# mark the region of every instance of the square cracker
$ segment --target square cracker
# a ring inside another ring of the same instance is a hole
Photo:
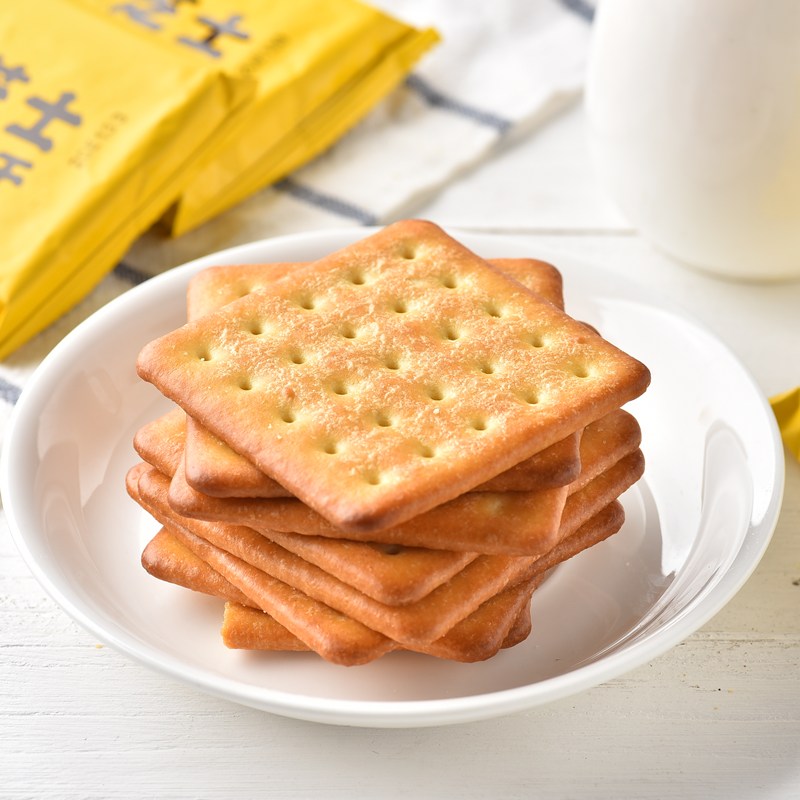
[[[531,630],[530,597],[545,576],[537,576],[529,581],[506,590],[487,601],[438,640],[416,648],[416,652],[440,658],[469,663],[489,659],[502,648],[512,647],[526,639]],[[295,637],[268,614],[247,605],[230,602],[225,606],[221,635],[226,646],[235,649],[300,651],[309,649],[301,640]],[[395,649],[403,649],[399,644]]]
[[[148,573],[163,580],[195,591],[227,599],[221,633],[226,647],[280,651],[308,651],[309,647],[267,613],[260,610],[255,604],[208,564],[200,558],[175,535],[163,528],[146,547]],[[530,631],[530,595],[545,576],[538,576],[530,581],[510,588],[487,601],[474,612],[455,626],[442,638],[422,647],[418,651],[438,657],[467,662],[482,660],[491,656],[501,648],[513,646],[526,638]],[[379,645],[378,654],[386,652],[385,646]],[[395,644],[392,649],[401,648]]]
[[[476,558],[478,554],[346,540],[270,530],[263,534],[279,545],[379,601],[394,605],[414,602],[447,580]],[[640,431],[634,418],[621,409],[587,427],[581,447],[584,468],[579,480],[569,486],[570,493],[576,494],[597,477],[597,482],[588,490],[567,502],[559,535],[568,533],[594,512],[629,485],[639,474],[637,470],[630,471],[624,464],[616,471],[609,469],[616,463],[636,452],[640,441]],[[138,478],[149,469],[142,465],[132,471],[131,479],[138,486]],[[166,478],[156,474],[152,479],[159,480],[166,488]],[[641,463],[637,454],[635,463]]]
[[[395,224],[148,344],[140,353],[137,370],[191,416],[343,531],[380,531],[452,499],[567,436],[642,393],[650,380],[646,367],[483,261],[431,223],[410,221]]]
[[[346,665],[366,664],[394,648],[394,643],[383,635],[313,599],[283,582],[263,573],[228,553],[212,545],[182,526],[176,526],[169,520],[169,531],[178,541],[241,593],[248,603],[268,612],[293,634],[299,636],[307,646],[331,662]],[[126,473],[126,487],[129,495],[152,515],[154,510],[139,491],[139,478],[153,469],[144,464],[137,464]]]
[[[365,663],[395,648],[395,644],[344,614],[338,613],[325,604],[251,565],[181,525],[170,525],[168,529],[196,555],[212,567],[215,574],[235,585],[246,596],[247,601],[287,621],[294,632],[309,646],[330,660],[346,664]],[[619,530],[624,515],[618,503],[614,503],[595,515],[575,533],[565,538],[552,552],[534,562],[531,577],[541,576],[557,564]],[[129,474],[131,495],[148,508],[148,503],[139,498],[135,476],[146,470],[140,466],[132,469]],[[449,645],[455,645],[468,631],[478,632],[477,618],[457,623],[456,628],[467,626]],[[426,642],[407,643],[413,649],[447,657],[460,657],[446,654],[440,648],[430,648]],[[179,576],[177,583],[192,586],[191,579]],[[524,637],[525,620],[518,620]],[[514,643],[508,635],[503,646]],[[452,627],[450,633],[457,634]]]
[[[477,554],[345,540],[270,530],[260,532],[279,545],[377,600],[392,605],[411,603],[425,596],[476,558]],[[595,459],[598,469],[592,478],[573,484],[576,488],[566,505],[559,536],[569,535],[593,514],[630,486],[641,473],[643,461],[638,450],[638,438],[632,437],[627,442],[613,446],[619,467],[603,458]],[[590,425],[586,437],[589,442],[601,438],[592,435]],[[601,440],[612,447],[606,435]],[[619,412],[624,422],[625,412]],[[604,433],[610,433],[606,424]]]
[[[231,265],[209,267],[196,274],[190,281],[187,291],[187,317],[190,321],[212,312],[229,303],[260,290],[272,282],[310,264],[302,262],[297,263],[275,262],[277,263]],[[563,279],[560,272],[550,263],[531,258],[488,259],[490,263],[554,305],[563,310]]]
[[[458,552],[328,538],[312,535],[266,530],[261,533],[280,546],[378,601],[392,605],[401,605],[417,601],[457,573],[477,557],[477,553]],[[581,480],[570,486],[575,487],[562,515],[559,537],[569,535],[608,502],[630,486],[641,474],[643,460],[637,451],[639,439],[635,420],[623,411],[618,411],[588,427],[584,437],[585,465]],[[141,464],[132,470],[130,479],[138,491],[140,477],[145,476],[145,496],[165,496],[168,478]],[[614,457],[609,462],[606,450]]]
[[[185,416],[185,455],[183,468],[187,483],[196,490],[213,497],[292,497],[288,490],[249,461],[235,452],[225,443],[190,417]],[[576,478],[580,471],[579,448],[580,434],[573,434],[468,491],[529,491],[563,486]]]
[[[236,586],[257,606],[272,616],[312,649],[329,660],[344,664],[366,663],[401,644],[408,649],[422,650],[442,637],[480,608],[481,604],[470,591],[460,592],[454,587],[446,586],[441,593],[411,612],[412,620],[403,608],[398,619],[377,609],[364,615],[376,620],[381,628],[408,634],[415,629],[417,635],[395,640],[391,635],[383,635],[341,610],[337,611],[323,601],[296,588],[236,556],[176,521],[169,525],[169,530],[227,580]],[[621,527],[624,517],[622,507],[615,501],[593,517],[574,534],[563,541],[547,555],[508,575],[505,587],[515,586],[545,574],[556,565],[613,534]],[[430,614],[442,611],[444,619],[432,619]],[[503,591],[502,585],[495,593],[489,593],[484,602]]]
[[[566,497],[601,476],[606,481],[609,468],[638,449],[641,433],[636,420],[625,411],[618,409],[586,427],[581,444],[582,471],[578,479],[567,487],[530,492],[496,493],[467,493],[405,522],[377,533],[344,533],[298,499],[232,498],[213,498],[198,493],[185,483],[180,470],[173,477],[170,487],[170,505],[181,515],[200,519],[221,521],[250,526],[270,534],[274,531],[332,538],[374,541],[390,544],[457,551],[522,555],[535,555],[548,551],[559,537],[568,508],[575,505],[575,499],[566,502]]]
[[[474,560],[452,578],[415,603],[401,606],[392,606],[379,602],[337,579],[249,528],[182,518],[170,510],[162,493],[160,497],[156,486],[142,478],[139,485],[143,505],[162,524],[185,541],[193,536],[240,562],[233,574],[247,572],[252,568],[333,609],[397,642],[408,645],[417,645],[438,639],[487,600],[509,586],[531,577],[528,572],[535,559],[504,556],[484,556]],[[239,581],[212,563],[227,579],[260,605],[260,601]]]
[[[540,557],[481,556],[473,560],[449,580],[415,602],[397,606],[380,602],[247,527],[185,519],[171,511],[166,500],[167,481],[154,470],[144,471],[138,482],[138,492],[141,504],[173,533],[185,531],[270,576],[398,642],[415,645],[438,638],[487,599],[508,586],[542,572],[554,556],[570,546],[565,544],[642,473],[637,464],[627,465],[627,458],[572,497],[572,505],[565,514],[561,540],[551,551]],[[240,584],[229,578],[241,590]]]
[[[257,498],[292,497],[291,493],[248,461],[231,450],[227,445],[205,429],[199,428],[199,436],[187,435],[193,423],[178,406],[169,412],[137,429],[134,439],[134,447],[141,457],[164,473],[171,475],[177,471],[181,462],[187,484],[193,489],[212,497],[253,497]],[[580,473],[580,460],[579,456],[580,436],[574,435],[550,447],[469,491],[527,491],[562,486],[575,479]]]
[[[186,448],[184,471],[187,483],[193,488],[205,494],[221,497],[281,497],[291,495],[286,489],[233,450],[192,418],[186,420]],[[191,279],[187,292],[187,316],[190,321],[254,292],[306,265],[287,263],[219,266],[205,269]],[[524,491],[564,485],[576,478],[580,470],[578,450],[579,435],[574,434],[475,488],[480,491]],[[493,259],[490,263],[558,308],[563,309],[563,281],[560,272],[549,263],[534,259]],[[154,432],[160,441],[164,434]]]
[[[276,530],[358,541],[379,541],[383,543],[468,552],[489,552],[519,555],[538,555],[550,549],[557,542],[561,517],[568,492],[568,486],[529,492],[469,492],[379,532],[342,530],[297,498],[216,498],[199,493],[189,487],[180,468],[173,478],[170,489],[170,504],[175,511],[189,518],[235,522],[264,530]]]

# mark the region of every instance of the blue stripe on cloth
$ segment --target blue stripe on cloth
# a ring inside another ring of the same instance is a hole
[[[309,204],[334,214],[354,220],[363,225],[376,225],[379,221],[377,217],[366,210],[330,195],[325,194],[309,187],[298,183],[288,177],[273,185],[273,188]]]
[[[21,393],[21,388],[1,377],[0,378],[0,400],[12,405],[16,403]]]
[[[588,22],[592,22],[595,15],[595,7],[585,0],[560,0],[561,4],[566,8]]]
[[[417,93],[421,98],[431,106],[445,110],[468,119],[482,125],[494,128],[502,134],[506,133],[512,126],[512,121],[488,111],[468,105],[446,95],[433,87],[417,74],[410,74],[405,81],[405,86]]]
[[[134,285],[138,285],[146,281],[152,276],[124,262],[119,262],[113,270],[114,275],[122,280]]]

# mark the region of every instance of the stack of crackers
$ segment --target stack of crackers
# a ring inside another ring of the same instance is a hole
[[[641,394],[650,382],[647,368],[562,311],[561,275],[549,264],[529,259],[485,261],[430,222],[404,220],[314,263],[215,267],[197,274],[188,287],[188,324],[146,345],[136,368],[177,407],[140,429],[133,444],[143,460],[127,474],[128,491],[163,527],[142,553],[144,568],[161,579],[226,599],[221,638],[229,647],[268,650],[311,650],[335,664],[364,664],[398,648],[461,661],[480,661],[526,638],[531,628],[531,594],[551,568],[618,531],[625,515],[617,499],[643,472],[639,425],[621,406]]]

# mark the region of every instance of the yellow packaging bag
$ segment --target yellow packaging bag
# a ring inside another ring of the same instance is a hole
[[[405,76],[417,59],[439,39],[434,30],[418,30],[356,0],[196,0],[190,4],[157,0],[71,0],[101,13],[110,21],[146,35],[170,49],[192,54],[198,62],[215,61],[237,77],[252,77],[257,85],[253,101],[238,112],[236,120],[229,120],[224,138],[205,155],[167,220],[174,235],[185,232],[235,204],[258,189],[282,177],[332,144]]]
[[[253,83],[229,77],[215,64],[202,69],[194,58],[164,49],[115,27],[64,0],[38,0],[34,3],[9,3],[0,5],[0,231],[0,359],[74,305],[113,267],[134,239],[158,219],[175,199],[207,147],[212,147],[228,115],[252,96]]]

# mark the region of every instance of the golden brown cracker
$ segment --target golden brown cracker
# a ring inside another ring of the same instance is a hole
[[[225,443],[190,417],[185,417],[186,445],[181,469],[188,484],[194,489],[210,496],[231,497],[261,497],[265,498],[292,497],[292,493],[249,461],[235,452]]]
[[[501,271],[558,308],[564,310],[563,283],[563,278],[559,270],[551,264],[541,260],[529,258],[493,258],[488,262]]]
[[[488,659],[497,653],[500,649],[515,646],[527,636],[531,629],[530,610],[531,596],[541,581],[542,576],[536,576],[499,593],[482,604],[478,609],[458,623],[439,639],[415,649],[419,651],[439,658],[471,663]]]
[[[562,521],[562,530],[572,532],[581,526],[596,514],[599,508],[605,507],[613,499],[617,498],[640,479],[644,471],[645,461],[642,451],[638,449],[624,457],[594,478],[568,497]]]
[[[168,509],[165,495],[159,496],[158,488],[147,473],[140,481],[140,492],[151,513],[173,533],[180,534],[187,531],[283,583],[402,644],[409,645],[428,643],[440,637],[484,602],[508,586],[529,577],[526,573],[532,559],[503,556],[481,557],[473,561],[452,578],[415,603],[399,606],[391,606],[378,602],[286,550],[250,528],[182,518]],[[226,577],[260,605],[260,601],[238,581],[223,571]]]
[[[283,263],[268,263],[214,266],[201,270],[190,279],[187,289],[187,319],[192,320],[214,311],[245,296],[252,294],[273,281],[281,278],[293,271],[308,266],[305,262]]]
[[[248,605],[230,602],[225,604],[221,634],[223,643],[229,648],[234,649],[277,651],[308,651],[310,648],[267,613]]]
[[[291,495],[283,487],[229,447],[192,418],[186,420],[186,449],[184,471],[188,485],[205,494],[222,497],[282,497]],[[202,316],[253,292],[305,264],[266,264],[211,267],[195,275],[190,282],[187,293],[188,320]],[[579,434],[573,434],[474,489],[480,491],[524,491],[565,485],[576,478],[580,470],[578,450]],[[563,308],[562,278],[557,269],[548,263],[533,259],[494,259],[491,263],[559,308]]]
[[[243,592],[249,599],[326,660],[348,666],[368,663],[395,648],[391,640],[248,564],[196,535],[183,526],[170,526],[170,531],[196,554]]]
[[[554,544],[555,536],[548,537],[537,548],[534,525],[544,510],[543,502],[553,502],[556,498],[549,493],[467,494],[402,525],[382,532],[379,536],[384,543],[481,553],[498,552],[522,555],[543,552]],[[372,535],[359,536],[339,531],[298,500],[278,500],[210,498],[189,488],[180,471],[174,476],[170,492],[171,506],[182,515],[246,525],[262,530],[351,539],[369,540]],[[641,432],[634,418],[625,411],[617,410],[587,427],[581,443],[580,457],[583,468],[580,478],[566,489],[570,493],[583,486],[616,461],[638,448]],[[550,525],[560,526],[560,518],[550,517]]]
[[[141,562],[147,572],[158,579],[202,593],[249,606],[250,601],[243,593],[210,567],[170,533],[162,528],[147,545],[142,553]]]
[[[165,414],[149,422],[136,431],[133,442],[134,448],[141,458],[164,474],[169,475],[174,475],[183,459],[186,437],[186,415],[179,407],[175,407]]]
[[[261,532],[281,546],[379,601],[392,605],[414,602],[424,596],[457,572],[476,557],[476,553],[464,553],[372,543],[357,542],[269,530]],[[583,484],[567,501],[559,532],[559,538],[572,532],[636,481],[643,473],[644,461],[640,452],[621,452],[618,464],[607,467],[596,479]]]
[[[622,409],[617,409],[586,427],[581,438],[580,453],[581,460],[586,466],[568,488],[571,494],[582,488],[597,475],[605,471],[625,457],[635,452],[641,444],[641,429],[636,419],[629,413]]]
[[[192,320],[214,311],[231,302],[258,291],[273,281],[281,278],[295,270],[308,266],[308,262],[292,263],[269,263],[215,266],[204,269],[192,277],[187,288],[187,319]],[[550,263],[530,258],[488,259],[490,263],[559,308],[563,309],[563,279],[559,271]]]
[[[476,557],[475,553],[456,552],[343,540],[333,540],[312,536],[270,531],[269,536],[280,545],[323,569],[375,599],[388,604],[408,603],[419,599],[453,575]],[[592,469],[593,457],[588,457],[586,469]]]
[[[218,520],[268,531],[281,531],[366,542],[378,540],[382,543],[467,552],[500,553],[519,555],[537,555],[550,549],[556,542],[568,487],[559,487],[532,492],[470,492],[379,533],[341,530],[297,498],[214,498],[199,493],[189,487],[180,469],[173,478],[170,489],[170,504],[174,510],[184,516],[211,521]]]
[[[619,501],[614,500],[588,519],[574,532],[565,538],[552,550],[536,562],[537,574],[545,574],[556,566],[605,540],[619,531],[625,520],[624,508]]]
[[[530,597],[539,581],[537,577],[526,584],[506,590],[485,603],[471,615],[455,626],[440,639],[420,647],[416,652],[457,661],[470,663],[490,658],[500,649],[514,646],[527,638],[531,630]],[[308,650],[302,641],[293,636],[268,614],[245,605],[227,603],[225,609],[221,634],[226,646],[236,649],[267,650]]]
[[[511,648],[521,643],[527,639],[532,630],[531,603],[529,602],[524,605],[513,624],[509,630],[502,644],[502,649],[506,649]],[[545,579],[545,575],[532,579],[541,582]]]
[[[389,605],[404,605],[418,601],[459,572],[478,557],[477,553],[460,552],[328,538],[270,531],[267,538],[289,551],[376,600]]]
[[[645,367],[496,270],[429,223],[412,221],[396,224],[163,337],[144,348],[138,360],[139,373],[210,430],[342,530],[376,532],[422,513],[464,492],[560,440],[643,392],[650,378]]]
[[[262,571],[399,642],[406,644],[426,643],[438,638],[487,599],[508,586],[537,574],[536,559],[502,556],[482,556],[474,560],[452,578],[415,603],[402,606],[391,606],[378,602],[307,561],[298,557],[249,528],[182,518],[170,510],[167,501],[168,481],[155,470],[143,473],[139,481],[139,491],[148,509],[163,524],[189,531]],[[596,511],[615,497],[635,478],[630,471],[620,478],[603,480],[601,475],[588,486],[570,498],[573,507],[565,510],[562,540],[591,519]]]
[[[545,559],[538,575],[494,597],[435,642],[418,644],[415,649],[435,655],[462,660],[477,660],[490,657],[498,647],[493,643],[487,648],[485,637],[486,625],[476,625],[476,619],[491,605],[501,600],[515,590],[526,595],[518,614],[512,622],[499,646],[511,646],[525,637],[530,629],[529,620],[524,617],[529,593],[554,565],[609,537],[619,529],[624,518],[622,507],[615,501],[598,514],[575,535],[566,539],[559,547],[559,552]],[[398,644],[379,639],[367,644],[363,642],[364,632],[355,625],[355,630],[359,638],[356,644],[339,641],[350,632],[345,624],[336,625],[333,631],[319,631],[319,627],[329,623],[329,609],[321,603],[315,604],[308,598],[303,598],[309,604],[303,608],[309,612],[304,628],[302,619],[294,621],[301,632],[297,637],[312,649],[316,649],[307,641],[324,642],[324,647],[320,654],[327,658],[332,654],[340,660],[336,663],[365,663],[397,648]],[[190,546],[197,549],[198,554],[239,584],[253,597],[261,597],[268,613],[271,602],[276,602],[279,615],[286,613],[281,592],[275,592],[275,583],[264,573],[253,569],[247,570],[246,565],[186,530],[182,530],[178,535],[189,537]],[[230,638],[226,636],[226,643],[230,646],[267,647],[263,649],[278,649],[272,640],[259,644],[256,637],[260,626],[246,631],[247,641],[238,640],[235,629],[229,631]],[[471,646],[469,658],[464,655],[465,643],[476,638],[480,649]],[[451,648],[459,641],[460,655],[442,650],[439,645],[447,644]],[[359,660],[350,662],[346,658],[349,652]],[[279,629],[273,629],[273,635],[281,634]]]
[[[298,593],[286,585],[197,536],[181,525],[169,526],[190,548],[265,610],[288,619],[295,627],[294,631],[310,647],[328,659],[347,664],[365,663],[394,648],[394,644],[372,636],[351,620],[344,619],[322,603],[316,603],[302,592]],[[597,530],[603,539],[621,524],[622,514],[620,504],[612,504],[583,527],[579,532],[563,542],[549,556],[539,560],[533,574],[543,574],[558,562],[598,540]],[[158,509],[151,505],[145,491],[143,505],[158,516]],[[617,518],[609,521],[608,512],[617,507]],[[141,477],[158,473],[151,469],[146,471]],[[355,636],[354,640],[347,640],[347,636]],[[571,541],[578,544],[570,548]],[[135,474],[143,470],[131,470]]]
[[[291,493],[249,461],[236,453],[225,443],[190,417],[186,417],[186,443],[183,469],[187,485],[206,495],[218,497],[292,497]],[[468,491],[528,491],[563,486],[575,479],[580,472],[579,448],[580,434],[575,433]]]
[[[580,447],[581,438],[583,431],[579,431],[571,435],[472,489],[471,491],[499,492],[520,491],[536,491],[549,488],[565,486],[575,480],[581,472]]]
[[[271,531],[261,532],[281,546],[379,601],[392,605],[414,602],[427,594],[447,576],[451,576],[477,556],[472,554],[361,543]],[[573,495],[567,502],[560,532],[561,538],[571,534],[592,516],[627,489],[641,476],[644,464],[642,453],[636,452],[621,460]]]
[[[142,561],[149,573],[162,580],[199,592],[232,601],[225,606],[222,639],[228,647],[265,650],[300,651],[310,649],[269,615],[254,606],[249,599],[166,529],[161,529],[145,548]],[[531,627],[529,605],[530,595],[540,579],[536,578],[526,585],[511,588],[488,601],[439,640],[419,650],[436,656],[462,661],[482,660],[494,654],[500,648],[513,646],[526,637]]]
[[[131,467],[126,473],[125,478],[125,487],[127,492],[130,497],[138,502],[141,502],[138,486],[141,476],[152,471],[153,466],[147,462],[140,462]]]
[[[192,488],[210,496],[231,497],[292,497],[288,491],[210,433],[204,430],[197,436],[187,435],[187,429],[196,424],[177,406],[169,412],[149,422],[137,431],[134,438],[134,448],[143,460],[170,476],[175,474],[182,459],[186,482]],[[575,434],[479,486],[471,491],[526,491],[565,485],[576,478],[575,466],[580,466],[579,446],[580,436]],[[194,465],[194,475],[189,475],[190,465]]]

